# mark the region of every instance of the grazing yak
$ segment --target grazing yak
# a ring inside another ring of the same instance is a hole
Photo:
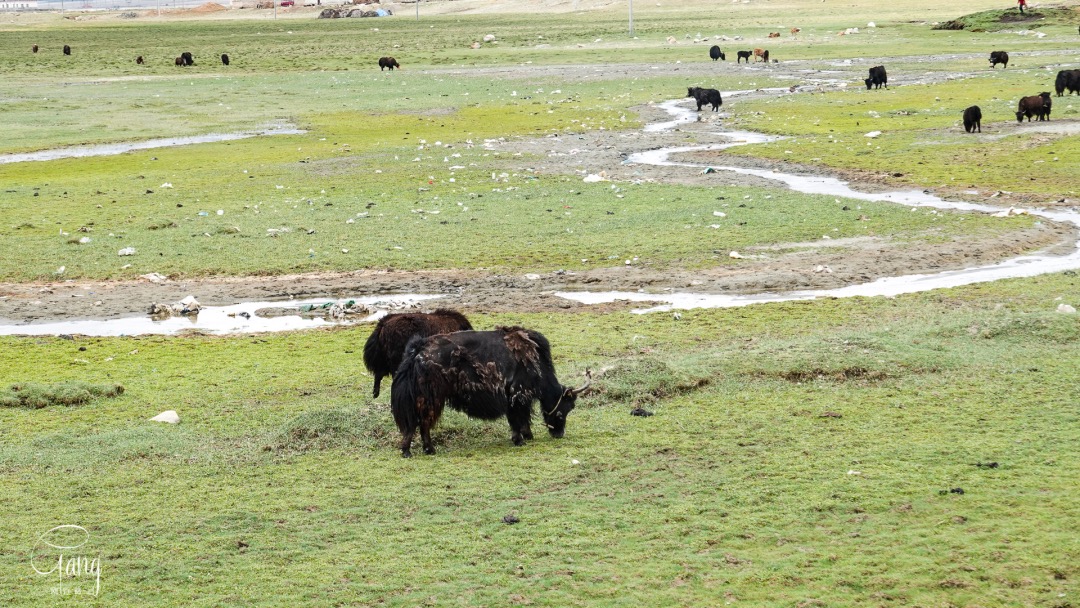
[[[230,65],[230,59],[228,55],[223,53],[220,58],[223,65],[226,66]]]
[[[179,56],[175,58],[174,63],[177,66],[184,66],[185,64],[184,59]]]
[[[887,90],[887,74],[884,66],[876,66],[869,69],[869,78],[864,80],[868,91],[872,88],[876,88],[880,89],[883,84]]]
[[[142,65],[144,64],[144,60],[143,56],[139,55],[135,60],[138,65]]]
[[[726,61],[726,57],[721,48],[715,45],[710,48],[709,54],[711,59],[715,61],[719,59]]]
[[[511,429],[511,441],[518,446],[533,438],[531,423],[534,401],[539,400],[543,419],[552,437],[561,438],[564,434],[567,415],[575,408],[577,398],[588,390],[589,382],[577,389],[561,385],[556,376],[549,343],[541,333],[519,327],[499,327],[492,331],[465,331],[422,338],[417,336],[409,342],[401,365],[394,374],[392,386],[391,411],[402,436],[400,447],[403,457],[411,457],[411,442],[419,426],[425,454],[435,453],[431,432],[446,405],[473,418],[492,420],[506,417]]]
[[[39,49],[38,45],[37,44],[33,44],[35,45],[32,45],[32,52],[34,53],[38,53]]]
[[[378,63],[380,67],[380,71],[382,71],[386,68],[388,68],[392,71],[396,68],[400,68],[401,66],[394,57],[379,57]]]
[[[181,54],[182,64],[185,66],[191,66],[195,65],[194,60],[192,53],[188,52],[182,52]]]
[[[966,132],[971,133],[976,131],[976,128],[980,134],[981,132],[981,120],[982,116],[981,109],[977,106],[970,106],[963,111],[963,124]]]
[[[749,62],[752,55],[752,51],[737,51],[737,63],[738,63],[745,59],[747,63]]]
[[[1049,92],[1044,92],[1039,95],[1025,97],[1020,100],[1018,106],[1018,110],[1016,113],[1017,121],[1022,123],[1025,116],[1030,121],[1032,116],[1035,116],[1039,121],[1048,120],[1051,109],[1052,102]]]
[[[1058,97],[1062,96],[1067,89],[1069,94],[1076,93],[1080,94],[1080,69],[1074,69],[1070,70],[1062,70],[1058,72],[1055,83],[1055,90]]]
[[[782,35],[778,32],[772,32],[768,34],[768,38],[778,38]]]
[[[68,45],[64,45],[62,51],[65,56],[70,56],[71,54],[71,47]]]
[[[1009,61],[1009,56],[1007,52],[1003,51],[992,51],[989,60],[992,70],[999,63],[1003,65],[1003,68],[1006,68]]]
[[[790,31],[792,37],[797,37],[797,34],[801,32],[801,28],[793,27]]]
[[[699,113],[704,105],[711,105],[714,112],[718,111],[723,102],[719,91],[715,89],[709,89],[698,87],[689,87],[687,97],[693,97],[697,103],[697,109]]]
[[[387,315],[380,319],[365,345],[363,358],[366,368],[374,374],[375,378],[374,382],[373,397],[379,397],[382,377],[391,375],[400,366],[407,343],[414,337],[428,337],[433,335],[473,329],[469,321],[459,312],[447,309],[438,309],[431,313],[399,313]]]
[[[760,59],[767,63],[769,59],[768,58],[768,51],[760,48],[755,48],[753,51],[754,56],[756,61]]]

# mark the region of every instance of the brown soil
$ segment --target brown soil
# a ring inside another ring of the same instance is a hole
[[[896,275],[937,272],[986,264],[1039,249],[1070,251],[1076,243],[1074,229],[1043,220],[1038,226],[996,239],[956,238],[935,243],[908,243],[873,237],[770,245],[739,252],[746,256],[737,263],[697,270],[656,268],[645,265],[620,266],[577,272],[554,272],[541,275],[497,275],[455,270],[414,272],[366,270],[346,273],[289,276],[197,279],[161,282],[137,281],[0,284],[0,318],[19,322],[84,318],[111,319],[145,313],[150,302],[173,302],[194,294],[203,305],[224,305],[247,301],[268,301],[292,298],[338,298],[397,293],[441,293],[445,298],[427,303],[431,306],[451,306],[468,311],[560,311],[584,306],[552,295],[561,290],[732,293],[834,288]],[[668,146],[711,142],[724,114],[702,113],[704,120],[664,133],[600,131],[568,137],[512,138],[494,145],[495,149],[537,155],[543,159],[536,168],[548,174],[602,174],[613,181],[642,181],[706,186],[736,184],[777,186],[776,182],[725,172],[705,174],[695,168],[625,165],[622,161],[631,153]],[[795,173],[822,174],[820,168],[730,155],[711,155],[708,164],[747,165]],[[865,191],[897,187],[885,176],[851,173],[842,176]],[[665,120],[669,117],[654,105],[632,108],[646,122]],[[595,66],[578,66],[578,75],[584,78],[596,73]],[[1002,197],[989,200],[1006,206],[1019,202]],[[598,306],[602,310],[626,308],[626,303]],[[752,101],[755,96],[777,93],[758,92],[738,99]],[[814,271],[824,265],[833,272]],[[629,72],[641,67],[619,66]]]

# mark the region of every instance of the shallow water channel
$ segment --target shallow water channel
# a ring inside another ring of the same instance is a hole
[[[891,296],[1009,278],[1029,277],[1052,272],[1080,269],[1080,243],[1076,250],[1065,256],[1027,255],[984,266],[934,273],[881,278],[871,282],[832,289],[750,294],[706,294],[687,292],[556,292],[557,296],[589,305],[619,300],[665,303],[633,311],[641,313],[679,309],[735,307],[761,303],[806,300],[828,297]],[[300,316],[299,309],[306,305],[323,305],[329,298],[292,301],[242,303],[229,306],[203,307],[199,314],[158,320],[145,316],[108,320],[74,320],[51,323],[16,324],[0,319],[0,335],[50,335],[73,334],[108,336],[151,334],[173,334],[193,330],[214,334],[286,331],[326,326],[338,323],[320,317]],[[724,143],[663,148],[631,154],[625,163],[692,167],[739,173],[779,181],[794,191],[868,201],[889,202],[911,206],[985,213],[1001,212],[1001,207],[946,201],[918,190],[866,193],[851,189],[846,182],[833,178],[789,174],[776,171],[672,161],[670,155],[688,152],[721,150],[736,146],[774,141],[780,137],[745,131],[722,131],[713,134],[730,140]],[[279,134],[300,133],[290,127],[275,127],[264,131],[154,140],[134,143],[59,149],[23,155],[0,156],[0,163],[117,154],[133,150]],[[660,104],[672,119],[644,126],[646,132],[664,132],[697,120],[697,113],[687,106],[687,100],[675,99]],[[390,309],[441,296],[429,294],[357,297],[356,302]],[[1080,212],[1028,209],[1029,214],[1080,227]],[[258,316],[254,311],[265,308],[296,309],[296,314]],[[386,311],[350,320],[356,322],[374,321]],[[727,98],[747,91],[723,92]]]
[[[1080,269],[1080,241],[1077,249],[1067,255],[1027,255],[988,265],[931,274],[918,274],[881,278],[871,282],[834,289],[734,295],[722,294],[615,292],[557,292],[557,296],[587,304],[610,302],[616,300],[664,302],[664,305],[635,310],[640,313],[677,309],[735,307],[761,303],[816,299],[824,297],[891,296],[1011,278],[1029,277],[1059,271]],[[721,150],[741,145],[771,142],[782,138],[758,133],[741,131],[722,131],[713,134],[730,140],[723,143],[663,148],[631,154],[624,163],[691,167],[751,175],[781,182],[794,191],[810,194],[820,194],[859,200],[896,203],[910,206],[987,213],[1002,212],[1000,207],[959,202],[949,202],[919,190],[866,193],[851,189],[847,182],[834,178],[790,174],[767,170],[674,161],[669,158],[678,153]],[[670,120],[645,125],[646,132],[665,131],[697,120],[697,112],[686,106],[687,100],[676,99],[665,102],[660,106],[671,116]],[[1070,223],[1080,229],[1080,214],[1075,211],[1027,209],[1029,214],[1058,222]],[[724,98],[742,92],[724,92]]]
[[[157,320],[147,315],[108,320],[81,319],[47,323],[16,324],[0,319],[0,335],[63,335],[114,336],[160,334],[168,335],[194,331],[209,334],[226,334],[289,331],[360,322],[373,322],[389,312],[420,301],[440,297],[440,295],[396,294],[350,298],[356,302],[379,310],[369,315],[351,315],[342,321],[329,320],[320,316],[302,316],[300,310],[307,306],[321,307],[329,302],[342,303],[348,301],[328,298],[266,302],[247,302],[226,306],[203,306],[197,315],[179,315]],[[272,309],[273,314],[256,314],[260,309]]]

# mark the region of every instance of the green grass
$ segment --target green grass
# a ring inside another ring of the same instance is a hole
[[[384,401],[369,400],[370,378],[358,371],[363,328],[260,337],[79,339],[89,364],[71,366],[72,343],[55,339],[1,338],[0,362],[7,375],[25,382],[79,377],[123,382],[125,394],[78,408],[4,409],[0,458],[0,531],[9,544],[0,565],[9,575],[0,595],[7,606],[40,605],[52,584],[27,565],[35,537],[56,524],[84,525],[92,535],[87,551],[103,560],[101,606],[137,596],[141,605],[280,605],[339,595],[358,605],[487,605],[528,601],[535,605],[709,604],[720,595],[759,605],[895,603],[905,605],[1060,605],[1077,591],[1075,480],[1080,468],[1073,392],[1080,334],[1074,317],[1054,312],[1055,298],[1077,292],[1076,276],[1057,275],[902,297],[796,303],[641,317],[629,313],[483,316],[472,319],[479,328],[511,322],[538,328],[552,340],[559,377],[569,384],[585,367],[609,369],[593,381],[596,389],[570,417],[566,439],[539,437],[521,449],[510,445],[504,422],[476,422],[449,411],[435,434],[438,455],[402,460],[395,448],[397,434]],[[157,425],[146,420],[166,407],[180,411],[180,425]],[[627,415],[638,404],[656,412],[650,419]],[[522,521],[511,527],[500,520],[510,513]]]
[[[373,401],[359,352],[371,326],[273,335],[98,338],[0,338],[0,385],[41,400],[0,411],[0,605],[17,607],[61,603],[155,606],[496,606],[1068,606],[1077,604],[1080,453],[1076,399],[1080,325],[1057,304],[1077,305],[1078,279],[1072,272],[891,298],[825,300],[639,316],[625,312],[470,315],[475,327],[523,324],[549,337],[561,381],[573,385],[591,368],[596,392],[581,400],[561,441],[544,436],[515,449],[504,422],[482,423],[448,411],[435,433],[437,455],[403,460],[385,396]],[[773,55],[783,60],[971,53],[974,58],[921,63],[890,76],[981,72],[962,81],[765,99],[750,107],[729,99],[727,125],[791,135],[787,140],[732,152],[891,175],[902,186],[1075,196],[1076,136],[1010,135],[986,144],[957,133],[960,109],[978,102],[991,134],[1019,95],[1046,89],[1057,63],[1070,62],[1076,28],[1048,24],[1044,40],[985,32],[931,30],[929,23],[995,7],[991,2],[903,0],[838,10],[831,3],[783,1],[768,6],[681,4],[641,10],[638,41],[626,38],[624,9],[577,15],[316,21],[27,21],[0,25],[0,152],[250,129],[273,122],[296,124],[308,133],[83,159],[0,166],[0,281],[43,280],[65,264],[64,278],[115,279],[156,272],[185,277],[385,268],[480,268],[502,273],[618,265],[628,257],[661,270],[733,265],[725,252],[765,244],[876,235],[913,247],[944,238],[994,238],[1032,225],[1033,219],[926,213],[765,188],[583,182],[539,169],[547,159],[513,152],[520,138],[638,128],[634,105],[679,96],[687,84],[680,66],[706,57],[684,34],[744,34],[748,48],[779,28]],[[63,524],[84,526],[91,540],[77,552],[102,560],[101,596],[59,599],[30,565],[57,554],[34,544],[44,532]],[[538,66],[638,62],[659,67],[649,78],[627,78],[609,69],[575,80],[558,73],[511,80],[476,70],[528,63]],[[718,64],[713,83],[725,90],[792,84]],[[986,52],[1006,42],[1014,56],[1008,71],[983,75]],[[405,70],[379,75],[371,66],[392,48]],[[182,49],[196,53],[197,69],[178,71],[168,60]],[[464,47],[490,30],[501,40],[476,52]],[[865,66],[835,67],[857,89]],[[180,413],[178,426],[148,421],[168,408]],[[834,32],[872,20],[879,27],[841,38]],[[498,156],[480,144],[500,136],[511,142]],[[1067,102],[1055,101],[1054,120],[1073,117]],[[210,60],[224,50],[234,56],[228,70]],[[628,415],[639,405],[656,413],[647,419]],[[99,386],[117,394],[82,400]],[[65,42],[76,49],[68,61],[56,51]]]

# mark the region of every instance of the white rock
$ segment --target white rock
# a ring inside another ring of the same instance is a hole
[[[818,265],[814,267],[813,272],[818,273],[833,273],[833,270],[829,266],[825,265]]]
[[[531,281],[539,280],[542,277],[538,274],[533,273],[529,273],[524,275],[524,278]]]
[[[483,37],[483,41],[486,42],[492,42],[496,40],[496,36],[493,34],[488,34]]]
[[[1063,303],[1058,305],[1057,312],[1062,313],[1071,314],[1076,312],[1076,308],[1070,305]]]
[[[135,255],[136,251],[135,247],[127,247],[118,251],[118,256],[130,256]]]
[[[607,181],[602,176],[595,174],[590,174],[583,178],[583,182],[590,183],[594,183],[598,182]]]
[[[745,257],[738,252],[736,251],[732,251],[729,253],[729,257],[733,259],[741,259]]]
[[[87,244],[91,242],[91,241],[90,237],[85,237],[85,236],[80,238],[78,242],[81,244]]]
[[[869,22],[867,25],[868,28],[875,28],[876,26],[875,22]]]
[[[173,186],[171,183],[167,182],[161,185],[160,188],[173,188]]]
[[[180,421],[177,412],[172,410],[168,410],[163,412],[156,416],[150,419],[150,421],[163,422],[163,423],[176,424]]]
[[[727,213],[720,211],[715,211],[714,210],[713,215],[717,217],[726,217]]]
[[[865,134],[865,137],[871,138],[875,138],[881,135],[883,133],[880,131],[872,131]]]
[[[154,272],[155,273],[144,274],[146,275],[140,275],[140,277],[149,281],[153,283],[161,283],[167,281],[167,277],[158,273]]]

